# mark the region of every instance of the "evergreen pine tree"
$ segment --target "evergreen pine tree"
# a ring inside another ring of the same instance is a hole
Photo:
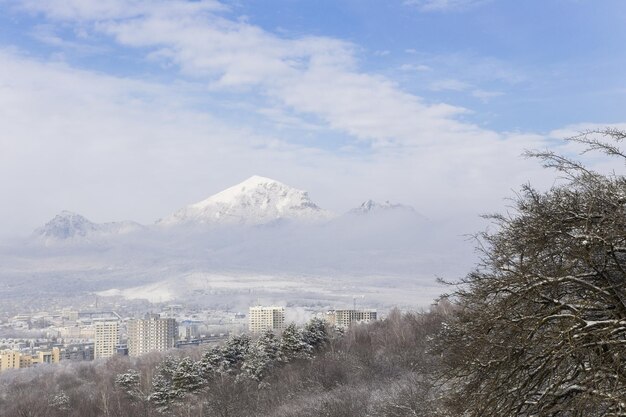
[[[327,329],[326,322],[323,320],[318,318],[314,318],[309,321],[305,327],[302,332],[302,336],[303,340],[309,347],[308,349],[311,351],[315,350],[325,345],[329,340],[329,335]]]
[[[303,341],[301,332],[294,323],[291,323],[283,332],[281,340],[280,351],[284,361],[289,361],[296,358],[304,358],[309,356],[309,346]]]
[[[280,344],[272,330],[267,329],[249,350],[244,359],[242,370],[248,376],[258,381],[262,380],[270,369],[280,360]]]
[[[152,392],[148,398],[157,408],[161,412],[167,411],[175,399],[177,394],[174,390],[172,383],[173,376],[178,363],[173,357],[166,357],[159,365],[152,380]]]
[[[256,343],[257,347],[266,355],[269,360],[275,361],[280,359],[280,341],[271,329],[267,329],[259,338]]]
[[[213,377],[215,373],[219,372],[223,368],[224,364],[223,365],[224,360],[221,347],[212,347],[204,353],[198,365],[199,369],[204,379],[207,380]]]
[[[183,398],[186,394],[195,392],[201,389],[205,382],[200,367],[200,363],[193,362],[189,357],[185,357],[179,362],[172,375],[172,389],[173,393],[176,398]]]
[[[224,371],[229,372],[235,371],[242,363],[246,354],[250,348],[250,337],[244,334],[237,336],[231,337],[227,342],[222,349],[222,354],[223,360],[222,367]]]
[[[135,399],[139,399],[143,397],[140,386],[140,375],[138,371],[133,369],[129,369],[126,373],[118,374],[115,379],[115,385],[121,389],[131,398]]]

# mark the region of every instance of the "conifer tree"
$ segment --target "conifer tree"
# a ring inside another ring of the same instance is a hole
[[[143,394],[140,386],[141,380],[140,375],[138,371],[134,369],[129,369],[128,371],[122,374],[118,374],[115,379],[115,385],[124,391],[127,396],[133,399],[143,399]]]
[[[202,356],[199,363],[199,369],[204,379],[210,379],[225,366],[221,348],[216,346],[206,351]]]
[[[159,365],[155,371],[152,381],[152,391],[148,398],[150,402],[154,404],[160,412],[164,412],[168,410],[172,404],[178,397],[180,393],[175,391],[173,385],[173,375],[179,363],[172,357],[166,357]]]
[[[280,358],[280,343],[271,329],[267,329],[250,348],[245,356],[242,371],[248,376],[258,381],[262,380],[266,376],[267,372],[277,364]]]
[[[280,341],[271,329],[266,329],[268,330],[264,331],[256,343],[258,349],[262,351],[266,355],[268,359],[272,361],[276,361],[280,359]]]
[[[222,369],[227,372],[235,372],[242,363],[245,356],[250,348],[250,340],[249,335],[243,334],[241,335],[231,337],[226,343],[221,350],[223,360],[222,365]]]
[[[202,388],[205,382],[200,369],[200,364],[195,362],[188,357],[184,357],[177,365],[172,374],[172,387],[173,395],[177,398],[182,398],[187,394],[196,392]]]
[[[282,333],[280,351],[283,360],[288,361],[298,358],[304,358],[309,356],[310,346],[303,341],[302,334],[295,324],[296,323],[290,323]]]
[[[325,345],[329,340],[329,336],[326,323],[325,321],[319,318],[313,318],[307,323],[302,332],[302,336],[304,343],[310,346],[310,350],[315,350]]]

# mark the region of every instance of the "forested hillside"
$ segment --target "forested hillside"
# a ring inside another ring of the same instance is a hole
[[[362,416],[433,416],[437,407],[433,379],[438,360],[427,353],[427,341],[436,333],[447,308],[439,307],[427,314],[403,314],[394,311],[384,321],[355,326],[342,334],[327,328],[323,322],[314,320],[300,330],[290,325],[280,338],[269,332],[254,340],[243,336],[231,338],[225,345],[205,350],[182,350],[166,356],[155,354],[133,361],[126,357],[118,357],[105,362],[42,367],[3,375],[0,398],[1,415],[6,417],[43,416],[49,417],[142,416],[164,415],[179,416]]]

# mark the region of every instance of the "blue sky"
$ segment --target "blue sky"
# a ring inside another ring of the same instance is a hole
[[[482,0],[377,0],[263,1],[26,0],[0,2],[0,109],[0,121],[5,131],[0,141],[0,196],[11,204],[0,208],[2,235],[23,234],[64,208],[100,221],[130,218],[146,223],[254,174],[265,175],[309,191],[318,204],[341,213],[369,198],[410,203],[429,217],[457,218],[470,225],[479,213],[501,208],[503,198],[524,181],[548,186],[552,179],[532,162],[518,158],[524,149],[549,147],[569,151],[558,139],[590,126],[622,125],[626,118],[625,25],[625,1],[560,0],[494,1]]]

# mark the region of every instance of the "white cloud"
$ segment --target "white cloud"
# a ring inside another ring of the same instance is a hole
[[[107,52],[107,48],[101,45],[95,46],[89,43],[85,40],[81,41],[69,41],[59,34],[58,34],[55,25],[45,24],[43,25],[39,25],[34,28],[32,35],[35,39],[43,43],[66,50],[71,50],[83,54],[101,54]],[[84,35],[80,31],[76,31],[77,37],[79,38]]]
[[[477,90],[472,91],[472,96],[473,96],[485,102],[489,101],[491,99],[504,95],[504,93],[499,91],[488,91],[479,89],[475,89]]]
[[[337,39],[322,37],[283,38],[243,21],[223,18],[214,13],[215,3],[201,3],[197,6],[185,6],[173,13],[161,1],[154,6],[138,1],[131,4],[133,12],[121,10],[118,3],[112,2],[107,10],[89,9],[82,0],[46,3],[38,9],[53,18],[76,19],[81,22],[89,21],[98,10],[104,16],[95,23],[94,29],[113,36],[121,45],[151,49],[150,58],[176,64],[187,76],[208,80],[214,90],[251,89],[294,112],[318,117],[334,129],[348,133],[358,139],[371,141],[374,146],[413,144],[467,131],[475,131],[477,127],[457,122],[454,118],[466,110],[446,104],[425,105],[419,98],[403,91],[389,79],[358,71],[355,45]],[[37,4],[29,3],[30,10],[37,9]],[[176,2],[166,2],[170,6]]]
[[[433,91],[445,91],[466,92],[483,102],[487,102],[494,98],[504,95],[504,93],[499,91],[490,91],[481,89],[469,83],[455,79],[442,79],[430,83],[429,88]]]
[[[328,116],[332,123],[360,135],[370,129],[375,136],[391,135],[407,138],[406,146],[386,148],[381,140],[374,152],[331,152],[286,142],[279,137],[253,133],[251,128],[231,126],[217,118],[188,106],[185,94],[198,86],[163,85],[77,70],[61,63],[44,63],[3,50],[0,54],[0,123],[3,127],[0,145],[0,193],[5,204],[0,207],[0,219],[11,219],[10,224],[2,220],[3,233],[23,233],[37,226],[62,209],[77,211],[97,221],[132,219],[148,223],[188,203],[199,200],[252,174],[266,175],[310,191],[314,200],[324,207],[342,212],[369,198],[402,202],[413,205],[430,218],[457,217],[465,233],[476,229],[477,214],[498,207],[511,188],[536,176],[537,165],[519,158],[524,149],[539,147],[544,139],[540,136],[500,134],[458,124],[455,132],[443,116],[455,111],[444,106],[427,108],[434,116],[406,112],[395,114],[398,108],[387,104],[405,100],[407,110],[422,107],[412,96],[400,95],[392,84],[378,83],[379,90],[371,93],[380,100],[380,111],[356,127],[348,123],[364,111],[358,107],[362,85],[369,77],[337,79],[331,87],[339,89],[346,102],[335,103],[308,90],[306,80],[299,84],[297,94],[303,98],[293,105],[321,113],[324,105],[332,107]],[[423,136],[432,139],[408,141],[422,116],[431,124]],[[398,124],[389,132],[377,131],[391,120]],[[442,119],[443,130],[432,124],[433,119]],[[287,116],[285,123],[298,123]],[[285,116],[278,111],[272,117]]]
[[[400,70],[405,71],[417,71],[421,72],[428,71],[432,71],[432,68],[426,65],[421,64],[415,65],[417,64],[404,64],[399,67]]]
[[[100,0],[96,1],[90,0],[48,0],[44,1],[36,0],[23,0],[18,4],[13,4],[12,6],[38,13],[42,13],[53,19],[76,21],[98,21],[110,19],[133,18],[144,16],[148,14],[159,14],[173,16],[180,14],[200,13],[207,11],[216,11],[226,9],[219,1],[205,0],[189,2],[185,1],[149,0]]]
[[[462,11],[485,4],[492,0],[405,0],[404,4],[417,7],[420,11],[429,12],[439,12]]]
[[[431,90],[436,91],[443,91],[447,90],[456,91],[465,91],[471,88],[471,84],[455,79],[443,79],[432,82],[429,86]]]
[[[533,178],[540,183],[544,177],[536,163],[518,158],[525,149],[546,146],[542,135],[494,132],[459,120],[468,110],[444,103],[426,103],[385,77],[360,71],[354,44],[327,37],[284,38],[251,24],[214,14],[221,5],[211,2],[184,2],[184,7],[174,7],[178,2],[128,2],[94,2],[74,0],[41,2],[27,1],[28,10],[115,38],[119,44],[146,52],[151,59],[177,66],[187,81],[172,85],[111,76],[77,69],[61,63],[41,62],[12,52],[0,51],[0,124],[4,129],[0,141],[0,195],[12,203],[0,206],[0,219],[24,219],[3,224],[3,233],[33,228],[63,208],[78,211],[99,222],[127,218],[148,222],[254,174],[266,175],[310,191],[313,199],[326,208],[342,211],[370,198],[408,203],[431,218],[453,218],[462,226],[459,233],[475,231],[476,214],[498,209],[512,188]],[[335,129],[327,140],[340,136],[341,152],[330,152],[310,141],[289,141],[279,130],[262,134],[253,123],[242,126],[217,117],[212,106],[196,107],[193,99],[198,94],[236,93],[245,106],[244,112],[263,115],[287,128],[316,133],[320,129]],[[471,91],[473,87],[456,83],[456,87]]]
[[[424,53],[419,56],[422,63],[429,66],[434,69],[433,73],[444,79],[462,79],[468,82],[476,85],[487,84],[491,85],[496,84],[501,84],[507,86],[512,86],[529,81],[529,79],[540,76],[532,69],[526,68],[519,66],[513,66],[509,63],[493,57],[476,55],[471,53],[463,53],[441,54],[436,55]]]

